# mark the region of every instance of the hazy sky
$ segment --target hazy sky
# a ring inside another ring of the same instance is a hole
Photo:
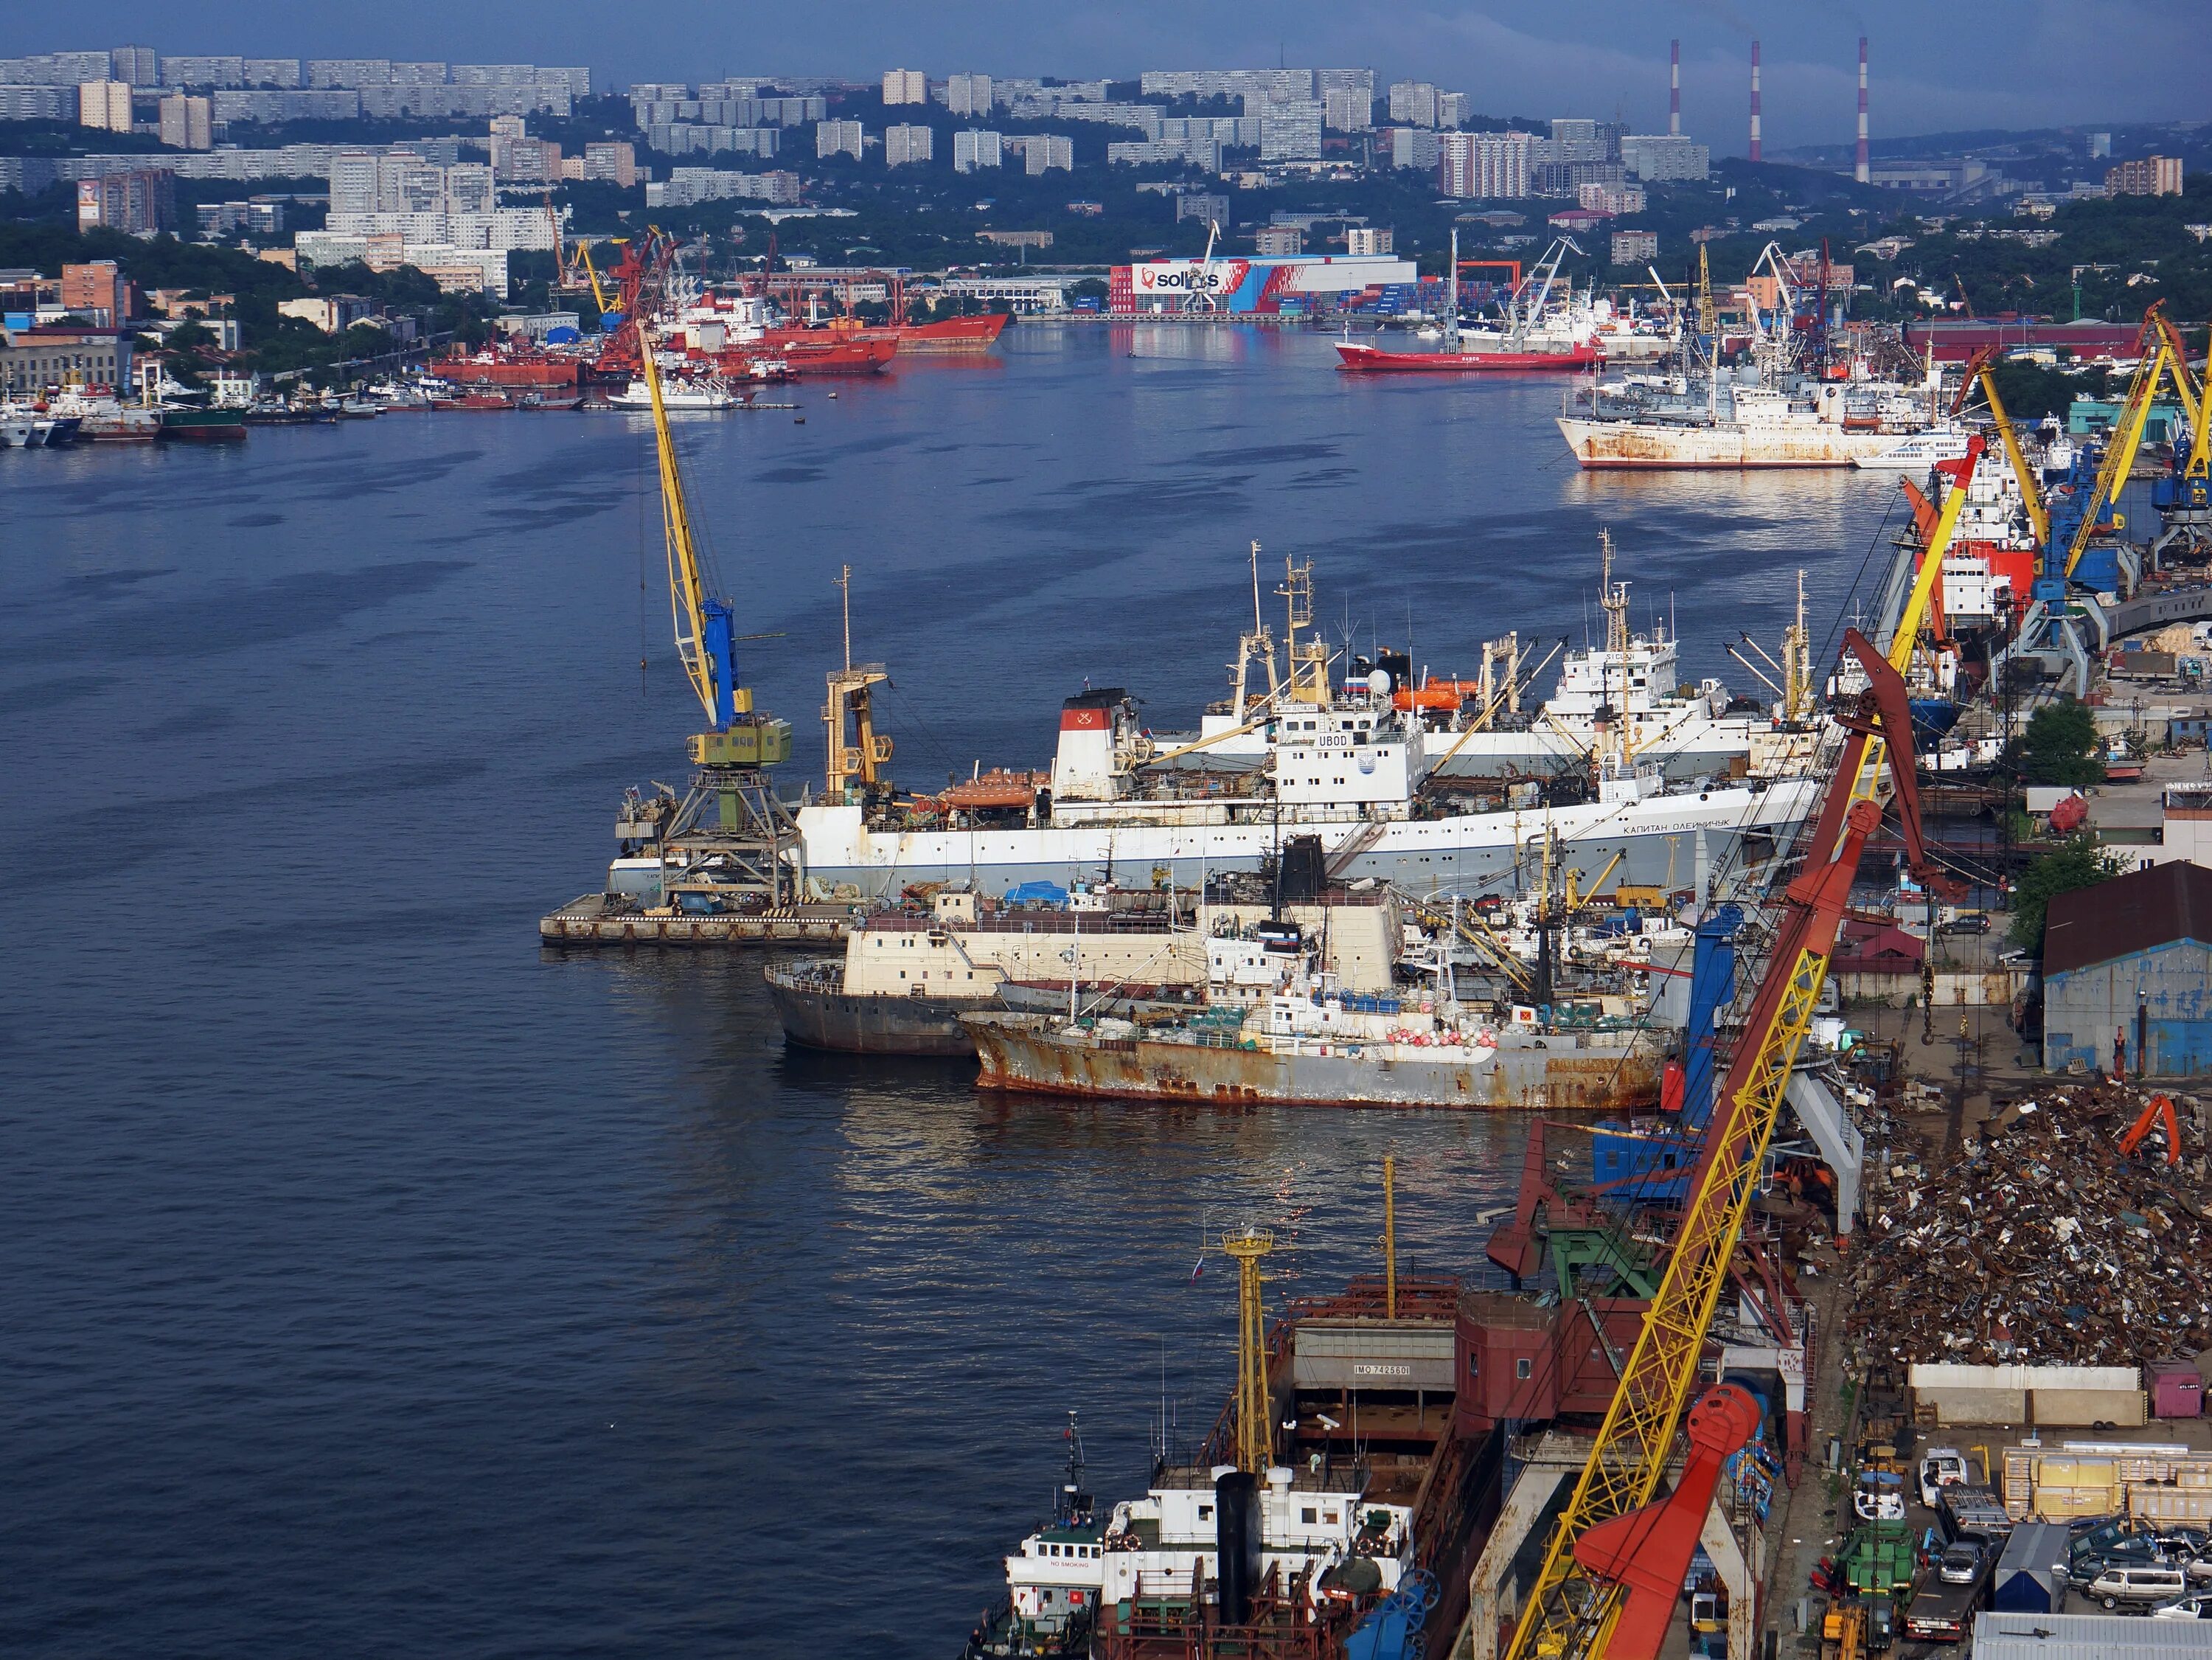
[[[1354,65],[1469,91],[1486,113],[1625,115],[1640,129],[1664,122],[1668,40],[1682,40],[1685,128],[1724,153],[1742,151],[1747,120],[1747,45],[1755,31],[1763,41],[1765,129],[1771,146],[1850,138],[1854,124],[1856,37],[1870,36],[1872,129],[1877,137],[1954,129],[2212,119],[2212,0],[1477,0],[1425,4],[1418,0],[1211,0],[1211,3],[1031,0],[846,0],[765,5],[663,0],[643,5],[542,0],[378,0],[373,4],[281,0],[77,0],[67,6],[15,6],[0,53],[144,44],[161,51],[586,64],[606,83],[786,73],[871,76],[889,67],[1128,79],[1145,68]]]

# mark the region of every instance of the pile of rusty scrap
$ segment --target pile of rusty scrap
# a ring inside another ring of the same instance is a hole
[[[2212,1286],[2204,1270],[2212,1233],[2204,1121],[2197,1101],[2183,1097],[2170,1121],[2152,1091],[2127,1085],[2066,1085],[2045,1089],[1994,1114],[1954,1159],[1896,1150],[1867,1197],[1868,1223],[1853,1268],[1855,1344],[1863,1365],[1885,1359],[1969,1364],[2124,1364],[2212,1347]],[[2169,1150],[2169,1121],[2181,1144]]]

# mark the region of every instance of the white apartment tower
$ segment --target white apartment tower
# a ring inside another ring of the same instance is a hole
[[[945,95],[947,110],[953,114],[988,116],[993,106],[993,78],[986,74],[969,73],[951,76],[945,84]]]
[[[933,159],[933,139],[932,129],[925,125],[901,125],[887,127],[884,136],[884,159],[887,166],[894,167],[912,163],[927,162]]]
[[[1003,164],[1004,137],[996,131],[967,130],[954,133],[953,162],[956,172],[964,173],[981,168],[1000,168]]]

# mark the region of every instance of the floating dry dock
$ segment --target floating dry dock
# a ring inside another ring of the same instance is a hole
[[[540,919],[541,943],[556,946],[720,946],[841,940],[854,915],[854,907],[840,904],[808,904],[744,913],[687,914],[682,912],[652,914],[611,902],[604,892],[582,896]]]

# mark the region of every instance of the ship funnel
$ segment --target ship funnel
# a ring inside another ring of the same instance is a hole
[[[1118,793],[1115,767],[1117,727],[1123,718],[1127,695],[1119,688],[1084,692],[1064,701],[1059,740],[1053,769],[1052,787],[1054,801],[1101,801],[1115,800]]]

